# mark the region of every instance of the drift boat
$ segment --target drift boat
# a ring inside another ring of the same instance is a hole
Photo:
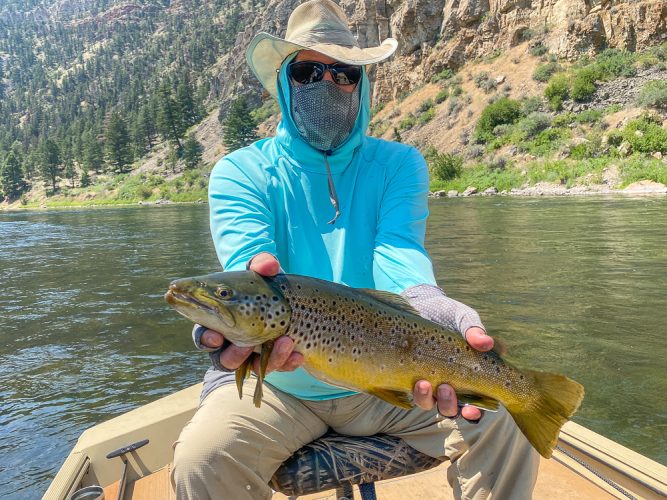
[[[202,384],[197,384],[95,426],[83,432],[43,497],[47,500],[94,499],[140,499],[161,500],[176,499],[169,478],[173,456],[172,445],[197,408]],[[567,422],[562,429],[552,460],[541,459],[539,474],[534,499],[652,499],[667,498],[667,467],[628,449],[573,422]],[[305,447],[280,468],[281,477],[275,476],[272,484],[275,490],[286,492],[292,498],[315,499],[347,497],[353,484],[363,483],[360,490],[355,486],[354,498],[371,498],[368,487],[374,480],[378,497],[382,500],[402,500],[406,498],[428,498],[448,500],[453,497],[446,481],[447,464],[423,463],[415,469],[423,471],[409,475],[403,475],[414,463],[413,457],[403,462],[404,470],[391,463],[394,471],[379,470],[383,460],[375,461],[370,472],[368,462],[363,466],[364,474],[334,478],[335,471],[320,469],[321,478],[299,472],[300,468],[296,455],[308,456],[309,451]],[[354,446],[354,439],[332,436],[342,448]],[[319,492],[302,495],[304,488],[302,483],[317,483]],[[278,500],[289,498],[277,491],[272,498]],[[400,440],[396,440],[387,446],[400,446]]]

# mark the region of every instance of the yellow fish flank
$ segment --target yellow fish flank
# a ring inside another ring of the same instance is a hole
[[[279,275],[273,278],[265,278],[249,271],[211,274],[207,276],[172,281],[165,298],[177,311],[192,321],[222,333],[232,343],[243,346],[261,346],[259,378],[255,395],[255,405],[260,405],[264,373],[274,339],[286,334],[295,342],[295,350],[304,354],[304,368],[314,376],[328,383],[373,395],[402,408],[413,408],[412,390],[416,381],[426,378],[434,387],[444,382],[453,385],[460,401],[493,410],[502,404],[537,451],[546,458],[550,458],[562,426],[576,411],[583,397],[583,387],[563,375],[518,369],[509,365],[494,351],[483,353],[473,350],[459,335],[423,318],[400,296],[385,292],[352,288],[318,279],[294,275]],[[250,361],[236,371],[238,388],[250,372]]]

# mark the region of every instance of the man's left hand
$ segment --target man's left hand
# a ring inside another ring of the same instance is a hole
[[[413,392],[413,396],[415,404],[425,410],[430,410],[436,405],[440,414],[447,417],[455,417],[458,413],[458,401],[454,389],[450,386],[446,384],[442,384],[437,387],[436,395],[434,396],[432,384],[425,380],[419,380],[415,385]],[[493,338],[487,335],[484,330],[478,327],[470,327],[465,333],[465,338],[468,344],[477,351],[484,352],[491,350],[494,344]],[[478,421],[482,416],[482,411],[476,407],[470,406],[464,406],[461,410],[462,417],[471,421]]]

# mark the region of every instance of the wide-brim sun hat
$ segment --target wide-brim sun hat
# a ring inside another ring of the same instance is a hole
[[[270,95],[277,99],[277,73],[281,64],[290,54],[302,50],[314,50],[343,63],[355,65],[365,65],[380,62],[391,56],[397,48],[397,41],[391,37],[386,39],[377,47],[361,48],[356,38],[349,29],[347,16],[339,6],[331,0],[310,0],[298,6],[289,17],[285,39],[263,32],[258,33],[252,40],[246,52],[247,63]]]

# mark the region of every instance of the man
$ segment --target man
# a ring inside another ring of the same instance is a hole
[[[485,334],[479,317],[472,309],[445,296],[435,284],[431,263],[423,246],[427,214],[428,173],[424,160],[414,148],[365,136],[370,117],[369,83],[363,66],[384,60],[396,50],[396,40],[385,40],[380,47],[361,49],[349,29],[343,12],[332,0],[312,0],[297,7],[289,19],[285,41],[262,32],[254,38],[247,52],[248,63],[269,93],[279,101],[283,115],[275,136],[223,157],[212,172],[209,190],[212,235],[222,267],[229,271],[248,268],[268,277],[283,272],[307,275],[362,288],[374,288],[402,294],[424,316],[462,333],[473,348],[483,351],[493,348],[493,340]],[[272,496],[267,483],[279,465],[300,447],[324,434],[330,427],[344,435],[370,435],[380,432],[396,435],[426,454],[451,461],[447,476],[458,498],[529,499],[536,478],[538,457],[505,410],[483,416],[476,407],[458,407],[454,390],[446,384],[435,389],[423,379],[414,386],[415,410],[402,410],[370,395],[359,394],[323,383],[299,368],[303,360],[288,337],[279,338],[270,357],[262,407],[255,408],[250,397],[239,399],[229,374],[251,355],[251,350],[225,344],[222,334],[200,327],[194,329],[196,345],[215,352],[212,358],[218,369],[207,372],[201,405],[175,444],[173,480],[179,498],[261,499]],[[246,382],[245,393],[251,394],[255,380]]]

